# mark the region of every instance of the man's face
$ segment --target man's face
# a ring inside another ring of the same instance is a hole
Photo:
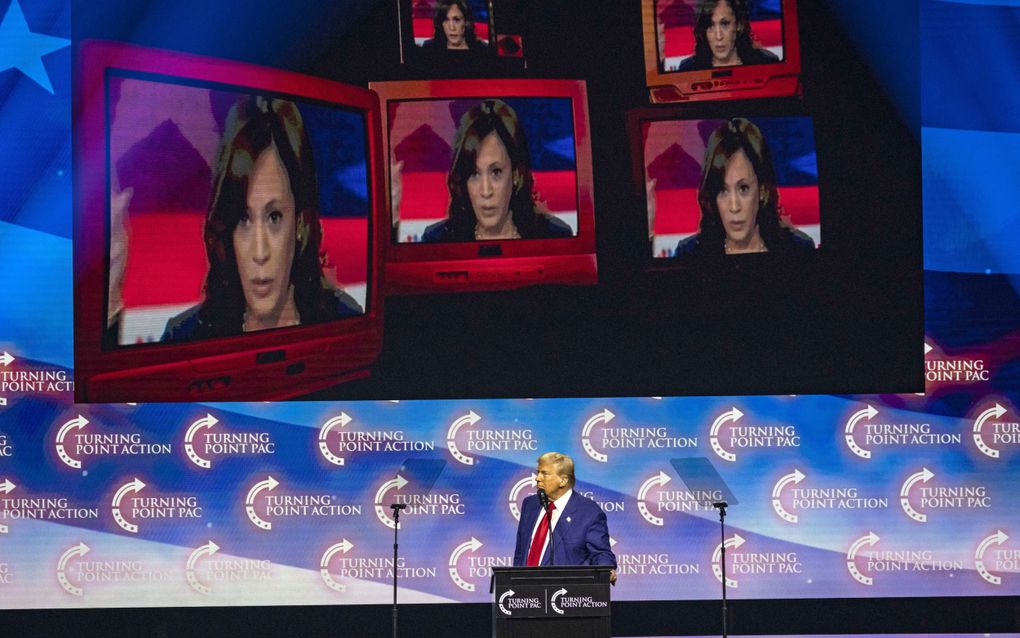
[[[568,487],[568,483],[567,478],[562,476],[558,473],[556,464],[552,462],[540,462],[537,467],[536,478],[536,487],[544,490],[548,495],[551,500],[555,500],[564,494]]]

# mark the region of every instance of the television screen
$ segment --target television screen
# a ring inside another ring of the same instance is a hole
[[[410,4],[413,38],[416,46],[428,48],[442,44],[450,48],[473,48],[479,45],[486,47],[490,41],[489,2],[482,0],[411,0]]]
[[[652,256],[665,259],[691,259],[696,252],[705,252],[705,233],[722,241],[722,254],[776,250],[778,241],[809,248],[821,245],[821,220],[818,187],[818,164],[812,119],[806,116],[717,119],[658,120],[642,122],[643,162]]]
[[[312,323],[363,315],[367,304],[369,213],[366,122],[362,113],[312,101],[170,82],[165,78],[110,75],[108,79],[108,156],[111,184],[110,295],[123,301],[107,308],[120,316],[115,346],[229,335],[301,323]],[[308,145],[299,152],[311,155],[305,158],[272,142],[259,153],[259,125],[270,135],[305,133]],[[324,291],[302,308],[297,284],[300,267]],[[230,295],[238,286],[243,293],[243,304],[230,308]],[[241,323],[215,328],[241,309]],[[308,172],[302,184],[296,183],[298,166]],[[107,315],[109,326],[118,317]]]
[[[390,163],[399,169],[391,172],[391,182],[401,182],[402,196],[394,202],[395,242],[483,241],[491,228],[493,236],[512,219],[509,214],[521,193],[537,211],[543,226],[532,233],[506,232],[508,239],[570,237],[577,234],[577,185],[574,129],[570,99],[529,97],[501,99],[410,100],[388,104]],[[516,154],[527,163],[528,171],[514,170],[504,142],[488,144],[480,136],[479,120],[490,112],[495,120],[520,124],[514,137],[523,141]],[[469,206],[480,216],[470,237],[445,231],[458,212],[468,212]],[[530,195],[514,186],[523,179],[531,182]],[[448,179],[463,180],[463,187],[448,187]]]

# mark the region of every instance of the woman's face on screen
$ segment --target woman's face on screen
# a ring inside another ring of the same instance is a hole
[[[716,202],[722,224],[728,240],[739,245],[747,244],[756,232],[760,193],[759,183],[752,165],[743,150],[738,150],[727,162],[720,192],[716,195]]]
[[[446,15],[443,22],[443,27],[447,42],[447,48],[466,48],[465,36],[466,30],[465,17],[462,11],[456,4],[452,4],[447,11]]]
[[[736,52],[737,23],[735,14],[727,0],[719,0],[714,7],[711,18],[711,22],[707,29],[706,36],[711,49],[713,66],[726,66],[739,64],[740,60]]]
[[[246,304],[245,329],[260,329],[296,323],[291,278],[291,269],[296,248],[296,218],[295,201],[289,178],[275,145],[271,145],[257,157],[250,175],[246,197],[246,210],[233,232],[233,244]]]
[[[512,191],[512,166],[505,146],[497,134],[492,131],[481,142],[477,156],[475,170],[467,181],[467,190],[475,216],[477,231],[481,234],[499,234],[508,229],[511,217],[509,208]]]

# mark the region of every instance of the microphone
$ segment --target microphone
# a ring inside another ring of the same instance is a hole
[[[398,512],[407,508],[407,504],[394,503],[389,505],[390,508],[396,512]]]
[[[546,492],[543,488],[538,488],[537,493],[541,506],[544,511],[549,511],[550,502],[549,498]]]

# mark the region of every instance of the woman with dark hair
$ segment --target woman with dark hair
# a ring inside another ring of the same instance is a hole
[[[810,252],[814,247],[814,241],[804,233],[789,226],[781,220],[781,205],[771,153],[759,128],[747,119],[735,118],[724,123],[709,136],[698,194],[698,201],[701,212],[699,232],[680,241],[674,255],[680,259],[696,256],[718,256],[730,254],[767,252],[788,254]]]
[[[509,105],[499,99],[487,99],[472,108],[462,117],[454,144],[452,164],[447,179],[450,202],[447,218],[426,228],[421,239],[425,242],[443,242],[570,237],[574,234],[568,224],[536,208],[529,149],[523,128],[514,111]]]
[[[433,18],[434,36],[422,45],[426,50],[439,51],[453,50],[480,52],[486,50],[486,45],[477,38],[474,30],[473,13],[467,0],[440,0]]]
[[[693,30],[695,39],[694,55],[682,61],[676,70],[680,71],[703,70],[715,67],[776,63],[780,60],[775,54],[756,45],[752,35],[747,0],[698,0]]]
[[[355,300],[345,293],[331,287],[323,277],[320,250],[322,236],[315,166],[308,136],[295,103],[258,96],[244,96],[230,109],[219,149],[204,232],[204,242],[209,263],[203,302],[168,320],[162,341],[235,335],[251,331],[321,322],[364,313]]]

